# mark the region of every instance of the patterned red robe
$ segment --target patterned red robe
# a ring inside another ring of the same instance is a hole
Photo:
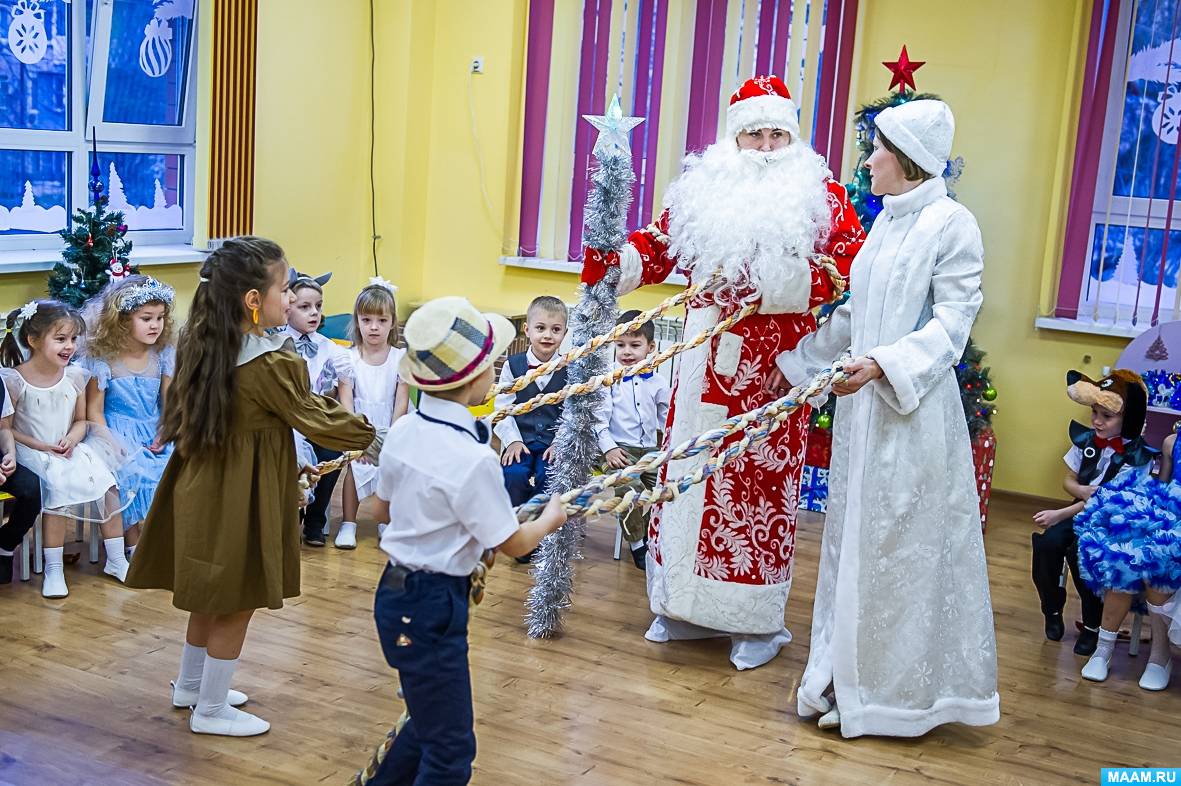
[[[808,413],[805,407],[788,420],[768,441],[752,449],[719,472],[656,511],[651,518],[649,547],[654,560],[648,572],[648,593],[653,613],[730,633],[765,634],[781,631],[792,573],[799,481],[805,448]],[[672,446],[772,400],[761,391],[779,353],[794,348],[801,337],[815,330],[816,323],[810,309],[833,300],[836,288],[829,274],[812,262],[810,292],[759,292],[760,309],[711,341],[680,355],[666,435]],[[677,265],[669,253],[669,215],[667,210],[656,223],[633,233],[620,255],[621,274],[620,295],[638,286],[663,282]],[[864,233],[842,185],[829,180],[827,193],[833,221],[827,238],[817,245],[817,253],[832,257],[846,280],[852,260],[864,240]],[[716,304],[708,293],[694,297],[688,304],[684,335],[688,339],[732,314],[739,307]],[[692,471],[709,457],[704,455],[668,464],[667,476],[677,478]]]

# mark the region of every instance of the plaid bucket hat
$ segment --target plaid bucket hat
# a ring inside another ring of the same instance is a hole
[[[404,380],[424,391],[442,391],[457,388],[479,375],[503,354],[516,335],[516,330],[508,319],[498,314],[479,312],[466,298],[451,296],[431,300],[413,312],[407,321],[403,333],[408,349],[399,366],[399,372]]]

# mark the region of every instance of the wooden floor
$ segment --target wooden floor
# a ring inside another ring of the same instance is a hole
[[[630,563],[611,560],[612,530],[605,524],[592,527],[566,637],[555,641],[529,641],[522,632],[522,600],[529,583],[526,569],[500,561],[492,573],[487,599],[473,620],[472,653],[479,747],[475,784],[698,784],[708,786],[755,783],[858,784],[882,783],[1015,784],[1097,783],[1101,766],[1178,765],[1181,738],[1181,678],[1165,693],[1147,694],[1135,685],[1147,655],[1132,659],[1120,645],[1109,682],[1099,686],[1079,679],[1082,660],[1072,654],[1073,630],[1061,644],[1044,641],[1029,573],[1029,503],[995,499],[987,543],[1000,658],[1001,723],[987,728],[943,727],[918,740],[864,739],[845,741],[795,717],[794,693],[806,658],[821,518],[807,513],[801,524],[788,626],[796,638],[771,665],[747,673],[733,671],[721,641],[655,645],[641,638],[649,619],[641,574]],[[273,730],[261,738],[231,739],[192,735],[187,729],[187,712],[170,709],[168,681],[176,674],[184,618],[164,592],[131,591],[98,574],[95,564],[66,568],[72,595],[61,602],[41,599],[39,577],[0,590],[0,784],[119,784],[345,784],[400,712],[393,675],[382,659],[371,619],[372,590],[383,563],[371,524],[362,523],[362,545],[355,551],[305,550],[303,594],[281,611],[260,613],[251,629],[235,684],[252,696],[251,709],[272,722]]]

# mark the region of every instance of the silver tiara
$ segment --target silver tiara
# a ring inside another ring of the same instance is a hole
[[[175,293],[173,288],[152,278],[148,278],[144,283],[128,288],[123,294],[119,303],[119,312],[128,313],[149,303],[158,302],[163,303],[170,308],[173,304]]]

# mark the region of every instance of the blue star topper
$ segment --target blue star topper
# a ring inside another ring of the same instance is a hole
[[[601,159],[606,155],[616,154],[631,155],[629,133],[634,127],[643,122],[644,118],[624,116],[617,93],[612,99],[605,114],[600,116],[584,115],[583,118],[592,124],[600,132],[592,152],[596,158]]]

